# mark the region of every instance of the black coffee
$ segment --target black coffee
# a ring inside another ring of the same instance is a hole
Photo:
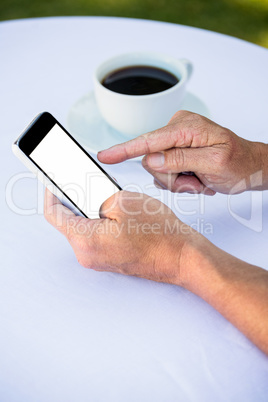
[[[116,70],[110,73],[103,79],[102,84],[105,87],[115,92],[128,95],[147,95],[156,93],[167,90],[179,82],[177,77],[165,70],[159,68],[147,66],[132,66]]]

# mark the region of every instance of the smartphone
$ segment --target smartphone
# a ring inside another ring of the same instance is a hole
[[[44,185],[48,187],[59,200],[76,214],[85,217],[94,219],[99,217],[99,209],[102,203],[108,198],[123,189],[117,184],[115,179],[108,175],[105,171],[67,131],[50,113],[45,112],[38,115],[29,125],[15,142],[12,146],[13,153],[24,163],[24,165],[33,172]]]

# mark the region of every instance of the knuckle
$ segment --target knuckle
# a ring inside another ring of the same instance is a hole
[[[89,254],[91,253],[92,249],[90,242],[89,244],[89,240],[85,235],[84,237],[83,235],[79,237],[79,250],[84,253]],[[92,242],[92,239],[91,240]]]
[[[238,152],[238,143],[239,145],[238,137],[233,133],[229,130],[225,130],[224,135],[226,147],[229,154],[231,155],[235,152]]]
[[[84,241],[80,242],[79,240],[79,244],[78,247],[75,247],[76,252],[75,252],[77,260],[79,264],[86,268],[94,268],[96,265],[96,260],[95,255],[96,257],[96,253],[94,250],[94,244],[92,244],[87,241]]]
[[[173,183],[169,189],[172,193],[178,193],[182,192],[179,186],[177,184],[177,186]]]
[[[197,123],[195,124],[202,123],[203,125],[205,118],[204,120],[204,116],[201,115],[196,113],[189,112],[189,115],[187,116],[191,117],[191,119],[195,122]]]
[[[208,121],[202,116],[198,114],[194,113],[192,113],[190,117],[189,115],[189,123],[194,137],[207,137],[209,128],[208,123]]]
[[[79,264],[85,268],[93,268],[94,265],[92,259],[90,255],[86,255],[86,256],[82,254],[83,255],[77,255],[77,260]]]
[[[143,142],[143,146],[145,151],[144,153],[146,154],[150,153],[150,151],[149,140],[148,140],[150,137],[155,135],[156,131],[155,129],[154,131],[147,133],[141,135],[140,138],[141,138]]]
[[[82,230],[83,227],[84,229],[84,222],[83,218],[79,218],[78,217],[68,220],[67,224],[64,228],[65,235],[70,244],[71,243],[75,241],[78,235]]]
[[[168,152],[166,152],[165,158],[167,167],[173,169],[179,169],[183,167],[184,165],[185,160],[185,156],[183,150],[179,148],[176,148]]]
[[[178,110],[174,115],[172,118],[172,119],[183,118],[184,118],[191,114],[192,113],[186,110]]]
[[[215,170],[221,170],[228,166],[231,160],[231,155],[228,151],[227,149],[220,149],[220,148],[214,150],[212,156],[212,163],[215,167]]]
[[[118,201],[121,196],[121,191],[118,192],[111,196],[106,200],[103,203],[100,208],[100,216],[107,216],[113,211],[115,211],[117,204],[118,206]]]
[[[66,237],[69,243],[72,243],[74,241],[75,237],[75,236],[73,232],[74,231],[68,230],[66,232]]]
[[[180,193],[186,191],[183,188],[183,187],[180,182],[179,177],[179,175],[176,180],[175,180],[171,183],[171,187],[170,188],[171,192],[176,193]]]

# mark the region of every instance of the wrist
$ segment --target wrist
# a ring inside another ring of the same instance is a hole
[[[264,190],[268,189],[268,144],[257,142],[253,142],[252,147],[253,159],[255,163],[249,178],[249,190]]]
[[[232,257],[214,245],[207,239],[196,231],[185,243],[180,256],[180,273],[179,280],[176,284],[196,294],[209,302],[210,298],[209,294],[222,285],[222,281],[221,268],[229,264],[228,257]]]
[[[176,278],[176,284],[188,290],[193,291],[195,285],[198,280],[199,275],[203,275],[202,273],[207,267],[212,254],[213,254],[213,248],[216,248],[212,243],[207,240],[204,236],[197,232],[192,229],[191,233],[187,234],[186,240],[184,241],[183,246],[180,250],[179,257],[177,260],[179,264],[178,275]]]

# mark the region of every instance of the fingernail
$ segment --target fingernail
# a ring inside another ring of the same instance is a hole
[[[210,189],[206,189],[204,193],[205,195],[212,196],[216,194],[216,192]]]
[[[165,158],[163,153],[158,152],[147,156],[146,161],[149,166],[153,168],[158,168],[163,166],[165,161]]]

